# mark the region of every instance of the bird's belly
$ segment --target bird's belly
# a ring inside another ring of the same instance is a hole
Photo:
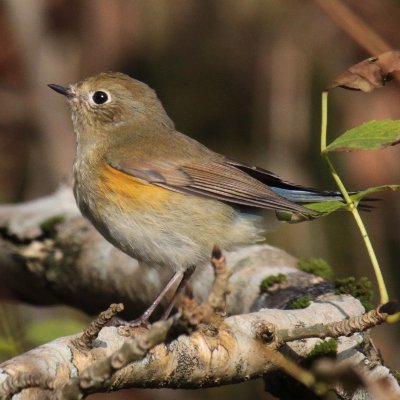
[[[226,247],[240,243],[254,241],[258,236],[258,230],[254,224],[254,218],[242,215],[230,206],[219,201],[195,196],[187,195],[149,184],[106,165],[98,179],[91,181],[91,188],[82,196],[75,192],[78,204],[82,212],[94,225],[106,239],[126,253],[138,259],[149,263],[168,266],[176,270],[182,270],[205,261],[209,257],[214,244]]]

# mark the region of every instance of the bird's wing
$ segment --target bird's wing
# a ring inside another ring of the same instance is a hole
[[[262,208],[274,209],[299,213],[303,215],[313,215],[313,211],[307,209],[278,195],[266,185],[235,166],[230,164],[224,160],[218,161],[201,161],[177,163],[173,161],[147,160],[119,161],[108,162],[110,166],[120,171],[149,183],[182,193],[198,195],[220,200],[230,203]]]

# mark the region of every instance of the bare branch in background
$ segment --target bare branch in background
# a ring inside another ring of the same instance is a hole
[[[319,6],[332,17],[337,24],[358,44],[362,47],[369,53],[372,55],[379,54],[392,49],[392,48],[377,32],[372,29],[368,23],[367,23],[355,13],[341,0],[316,0]]]

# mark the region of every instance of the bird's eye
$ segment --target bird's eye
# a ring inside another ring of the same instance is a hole
[[[109,99],[108,94],[103,91],[96,91],[92,96],[94,103],[98,104],[98,105],[106,103],[108,100]]]

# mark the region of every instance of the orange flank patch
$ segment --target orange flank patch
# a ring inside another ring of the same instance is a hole
[[[115,200],[123,203],[129,201],[130,204],[136,204],[138,206],[143,206],[162,207],[163,202],[176,193],[164,188],[159,187],[155,185],[144,182],[144,181],[116,169],[107,164],[105,164],[101,174],[102,180],[101,191],[102,189],[104,197],[110,197],[110,194],[113,194]]]

